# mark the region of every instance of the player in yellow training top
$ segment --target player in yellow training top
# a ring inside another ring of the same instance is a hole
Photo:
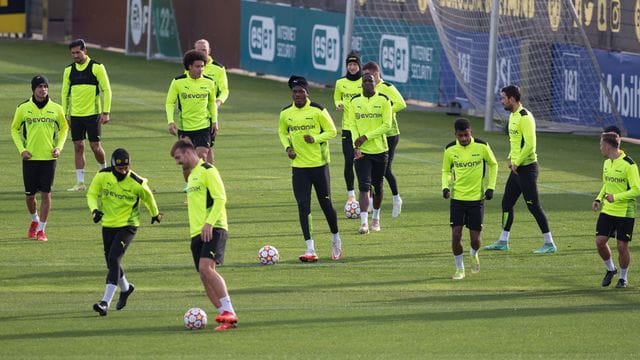
[[[395,150],[399,142],[400,136],[400,132],[397,119],[397,113],[405,109],[407,105],[403,97],[394,85],[382,79],[379,65],[374,62],[368,62],[363,67],[363,74],[369,74],[373,75],[375,84],[375,90],[379,93],[386,96],[390,101],[392,108],[392,122],[391,127],[385,135],[387,139],[388,149],[388,156],[386,170],[384,176],[388,183],[392,194],[392,218],[398,217],[401,212],[402,206],[402,200],[399,193],[396,177],[392,170],[392,167],[395,154]]]
[[[67,191],[86,191],[84,176],[85,161],[84,150],[84,139],[88,138],[90,146],[100,169],[106,168],[105,153],[101,143],[101,126],[109,122],[110,117],[112,94],[109,79],[104,65],[88,57],[85,41],[77,38],[68,45],[74,62],[64,69],[62,84],[62,106],[69,123],[75,154],[76,184]]]
[[[11,126],[11,134],[14,142],[22,158],[23,178],[26,198],[26,204],[31,217],[31,223],[27,234],[28,238],[43,241],[48,241],[45,229],[51,208],[51,188],[54,178],[57,160],[67,137],[68,128],[62,107],[51,100],[48,95],[48,79],[40,74],[31,79],[32,97],[17,107]],[[41,193],[40,215],[38,216],[36,194]]]
[[[194,44],[194,49],[201,52],[207,56],[207,62],[204,68],[204,75],[211,77],[214,81],[216,85],[216,98],[215,102],[218,109],[225,103],[229,96],[229,91],[228,80],[225,67],[221,64],[215,61],[210,54],[211,54],[211,50],[209,42],[205,39],[199,39]],[[212,130],[212,135],[210,146],[210,150],[207,157],[207,161],[211,163],[213,162],[213,156],[215,139],[219,129],[220,119],[218,118]]]
[[[392,113],[391,104],[388,98],[375,90],[375,80],[372,74],[367,74],[362,77],[363,94],[353,97],[349,106],[352,126],[351,130],[353,141],[356,174],[358,178],[361,225],[359,231],[360,235],[369,233],[368,215],[369,199],[369,193],[373,190],[373,198],[371,230],[380,232],[380,209],[383,197],[383,184],[388,158],[388,147],[386,135],[392,125]]]
[[[171,149],[171,155],[178,164],[189,174],[187,187],[188,211],[192,255],[195,266],[200,275],[200,279],[207,295],[218,311],[215,321],[220,324],[215,330],[221,331],[235,328],[238,318],[232,305],[225,281],[216,269],[216,265],[223,264],[228,228],[226,206],[226,194],[223,182],[217,169],[211,164],[205,162],[199,157],[190,140],[185,138],[177,141]]]
[[[329,140],[335,137],[337,132],[332,119],[327,110],[321,105],[310,100],[308,96],[308,84],[305,78],[298,76],[291,76],[288,83],[292,91],[293,103],[285,107],[280,113],[278,130],[280,141],[288,156],[291,160],[293,192],[298,206],[300,224],[307,249],[298,259],[303,262],[314,262],[318,260],[311,230],[311,187],[315,188],[317,198],[327,221],[332,235],[332,259],[337,260],[343,257],[341,240],[338,232],[337,215],[332,203],[331,198],[329,162]]]
[[[593,212],[601,209],[596,226],[596,236],[595,241],[598,252],[606,267],[606,272],[602,282],[603,287],[609,286],[617,270],[611,257],[611,251],[608,244],[608,239],[614,236],[617,240],[617,248],[619,256],[619,262],[621,273],[615,288],[626,288],[628,284],[627,273],[630,261],[629,243],[632,239],[635,218],[637,210],[637,198],[640,194],[640,179],[637,164],[620,149],[620,136],[614,132],[608,132],[601,135],[600,144],[600,150],[606,159],[603,165],[603,185],[592,205]]]
[[[101,301],[93,305],[93,309],[102,316],[106,315],[116,290],[120,287],[120,295],[115,309],[120,310],[126,306],[127,300],[134,290],[134,285],[129,283],[125,275],[124,269],[121,264],[121,260],[132,241],[140,224],[140,204],[144,203],[152,216],[151,224],[160,223],[162,215],[159,211],[154,197],[146,179],[133,172],[130,168],[130,155],[125,149],[117,148],[111,156],[111,166],[100,171],[93,179],[87,193],[87,203],[92,215],[94,223],[102,222],[102,232],[104,255],[108,269],[103,297]]]
[[[362,93],[362,80],[361,82],[362,72],[359,53],[351,51],[347,56],[346,61],[347,72],[346,75],[338,79],[335,84],[335,88],[333,96],[335,106],[337,111],[342,113],[342,123],[341,127],[342,143],[342,150],[344,158],[344,177],[348,194],[347,204],[356,201],[354,189],[354,182],[355,178],[354,171],[354,165],[353,142],[349,123],[350,119],[348,105],[353,97]]]
[[[473,138],[469,120],[465,118],[460,118],[455,121],[454,126],[456,140],[446,146],[443,157],[442,174],[442,194],[445,199],[450,199],[450,223],[452,231],[452,249],[456,267],[456,271],[453,277],[454,280],[462,280],[465,276],[465,272],[463,260],[463,248],[461,242],[463,225],[469,229],[471,246],[470,253],[472,261],[472,273],[479,273],[480,265],[478,253],[481,243],[481,233],[483,225],[484,205],[484,199],[488,200],[492,199],[497,177],[497,162],[489,144],[478,138]]]
[[[531,112],[522,106],[520,88],[515,85],[509,85],[501,89],[501,102],[505,110],[510,112],[508,125],[510,148],[508,162],[510,173],[506,184],[502,201],[502,222],[503,230],[498,240],[483,249],[488,250],[509,250],[509,237],[514,218],[514,207],[521,194],[529,211],[535,219],[543,235],[544,245],[533,252],[537,254],[551,254],[557,251],[549,226],[548,221],[540,202],[537,183],[538,175],[538,167],[536,149],[536,122]]]
[[[183,56],[183,64],[186,71],[172,80],[167,94],[165,107],[169,133],[180,138],[189,138],[194,145],[199,157],[206,161],[210,150],[212,135],[217,130],[216,82],[211,78],[203,73],[208,58],[204,53],[194,50],[190,50]],[[177,103],[178,113],[178,119],[174,121],[174,114]],[[182,172],[186,183],[189,173]]]

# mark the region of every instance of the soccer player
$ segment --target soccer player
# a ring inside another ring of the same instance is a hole
[[[332,234],[332,260],[338,260],[343,257],[341,240],[338,231],[337,214],[331,200],[329,163],[330,161],[329,140],[335,137],[337,132],[332,119],[327,110],[321,105],[310,100],[308,90],[308,84],[305,78],[298,76],[291,76],[288,83],[292,93],[293,103],[285,107],[280,113],[278,133],[280,141],[291,161],[292,171],[292,183],[294,195],[298,206],[300,224],[307,249],[303,255],[299,256],[299,260],[303,262],[316,262],[318,258],[311,232],[311,217],[310,210],[312,185],[315,189],[317,198]]]
[[[557,249],[552,237],[546,216],[541,206],[538,193],[537,181],[538,175],[538,167],[536,149],[536,124],[533,115],[521,105],[521,93],[519,87],[514,85],[509,85],[501,89],[501,102],[505,110],[510,112],[508,127],[510,144],[510,150],[508,158],[508,165],[510,172],[505,188],[502,203],[502,221],[503,231],[497,241],[485,247],[485,250],[509,250],[508,242],[514,218],[514,207],[518,199],[522,195],[530,212],[534,217],[543,235],[544,241],[543,246],[533,252],[537,254],[546,254],[555,253]]]
[[[168,130],[171,135],[189,138],[194,145],[199,157],[203,160],[207,159],[211,144],[212,134],[215,134],[217,128],[216,83],[211,77],[203,74],[208,58],[202,51],[190,50],[183,56],[183,64],[186,72],[174,78],[171,83],[167,94],[165,106],[168,125]],[[174,112],[177,102],[179,113],[178,123],[174,122]],[[188,175],[183,169],[183,175],[186,183]]]
[[[374,62],[368,62],[363,67],[363,74],[369,74],[373,75],[375,83],[375,90],[379,93],[386,96],[390,100],[392,107],[392,122],[391,127],[386,134],[388,147],[388,158],[386,170],[384,176],[390,187],[393,196],[392,205],[392,217],[398,217],[401,212],[402,206],[402,201],[399,192],[396,178],[392,170],[392,165],[395,153],[399,140],[399,128],[397,120],[397,112],[401,111],[407,107],[403,97],[394,85],[385,81],[381,78],[379,65]]]
[[[104,65],[89,58],[84,40],[78,39],[71,42],[69,46],[73,63],[64,69],[62,84],[62,106],[69,122],[72,140],[74,145],[76,177],[76,184],[66,191],[85,191],[84,177],[85,159],[84,151],[85,147],[84,139],[88,138],[91,149],[100,169],[106,168],[105,153],[101,143],[101,126],[109,122],[111,106],[112,94],[109,79]]]
[[[215,330],[226,330],[235,328],[238,319],[231,302],[225,281],[221,275],[216,271],[216,264],[223,264],[228,230],[226,207],[226,195],[224,185],[217,169],[211,164],[204,162],[188,138],[182,138],[175,143],[171,150],[171,155],[179,165],[186,169],[189,174],[187,191],[189,224],[191,241],[191,250],[196,269],[199,273],[203,286],[208,297],[218,311],[215,321],[221,324]]]
[[[146,179],[133,172],[130,168],[130,155],[125,149],[119,148],[112,153],[110,166],[98,172],[91,182],[87,194],[87,201],[94,223],[102,222],[102,233],[104,253],[108,271],[103,297],[101,301],[93,305],[93,309],[102,316],[106,316],[111,302],[118,287],[120,288],[120,294],[116,306],[116,310],[121,310],[126,306],[128,298],[135,289],[133,284],[128,282],[121,260],[132,241],[140,224],[140,202],[144,203],[151,215],[151,224],[161,221],[163,215],[159,211],[154,197]]]
[[[11,127],[11,134],[14,142],[22,158],[23,176],[27,208],[31,216],[31,222],[27,234],[28,238],[43,241],[48,240],[45,230],[49,213],[51,209],[51,189],[54,178],[57,160],[63,148],[68,132],[68,128],[62,107],[51,100],[48,95],[48,79],[40,74],[31,79],[32,97],[19,105],[15,112]],[[38,215],[36,195],[39,191],[41,200],[40,215]]]
[[[631,241],[633,232],[637,206],[637,198],[640,194],[640,177],[636,163],[620,149],[620,137],[614,132],[606,132],[601,135],[600,142],[600,150],[605,159],[603,166],[603,186],[592,204],[592,211],[601,210],[596,226],[596,236],[595,241],[598,252],[606,267],[606,272],[602,282],[603,287],[609,286],[617,271],[611,257],[611,251],[608,244],[609,238],[616,236],[620,270],[621,273],[615,288],[626,288],[628,284],[627,273],[630,262],[629,242]]]
[[[362,75],[360,57],[358,53],[352,51],[347,56],[346,60],[347,72],[345,76],[338,79],[335,84],[335,88],[333,96],[335,106],[337,111],[342,113],[342,124],[341,128],[342,134],[342,150],[344,158],[344,177],[348,195],[347,204],[355,201],[354,183],[355,179],[354,170],[354,165],[353,142],[349,125],[350,118],[347,107],[350,101],[353,97],[362,93],[362,83],[361,79]]]
[[[390,100],[384,95],[377,92],[375,86],[375,80],[372,74],[364,74],[362,78],[363,93],[352,98],[349,106],[352,123],[351,133],[353,138],[355,165],[356,173],[358,178],[361,224],[359,231],[360,235],[369,233],[368,219],[369,193],[373,185],[373,205],[371,231],[380,231],[379,213],[383,197],[383,185],[388,156],[388,148],[386,134],[392,126],[392,112]]]
[[[462,280],[465,276],[465,271],[463,259],[463,248],[461,242],[463,225],[469,229],[471,247],[470,254],[472,261],[471,273],[477,273],[480,269],[478,252],[480,248],[484,208],[484,199],[492,200],[497,178],[497,162],[489,144],[478,138],[473,138],[469,120],[465,118],[458,118],[454,124],[456,141],[449,143],[445,148],[442,169],[442,194],[445,199],[450,199],[450,222],[452,230],[452,249],[455,261],[456,271],[453,277],[454,280]]]
[[[229,92],[228,81],[225,67],[221,64],[215,61],[210,55],[211,51],[209,42],[205,39],[200,39],[195,42],[194,49],[203,53],[207,56],[207,62],[203,71],[204,75],[211,77],[214,81],[216,85],[216,98],[215,102],[219,109],[229,97]],[[207,157],[207,162],[212,163],[213,161],[213,157],[215,138],[219,129],[218,130],[220,118],[218,118],[213,127],[211,137],[210,150]]]

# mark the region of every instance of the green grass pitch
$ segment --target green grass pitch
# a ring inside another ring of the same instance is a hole
[[[16,106],[30,95],[30,78],[37,73],[49,77],[51,98],[59,103],[62,68],[71,62],[66,45],[3,39],[0,43],[0,116],[4,130],[0,134],[0,255],[0,358],[127,358],[328,358],[467,359],[526,358],[629,358],[640,353],[637,336],[640,332],[640,267],[632,262],[628,289],[600,288],[604,267],[593,246],[596,215],[590,211],[591,200],[600,187],[602,159],[596,137],[540,133],[538,137],[541,197],[559,252],[548,257],[531,254],[542,243],[542,236],[523,203],[518,204],[509,253],[480,252],[482,271],[456,283],[450,279],[455,270],[449,242],[448,201],[442,200],[440,186],[441,157],[444,145],[453,140],[453,116],[408,110],[399,115],[401,138],[394,166],[404,204],[400,218],[391,219],[390,195],[382,206],[382,233],[357,236],[359,222],[341,217],[339,223],[345,251],[345,261],[330,261],[330,233],[317,203],[313,203],[315,237],[320,263],[303,265],[296,259],[304,249],[291,187],[289,162],[277,138],[278,111],[292,100],[285,83],[230,74],[231,99],[220,110],[221,122],[215,161],[226,184],[230,230],[225,264],[221,269],[240,319],[238,329],[224,333],[184,330],[181,316],[190,307],[203,307],[212,319],[215,312],[205,295],[191,261],[181,170],[168,155],[173,139],[166,130],[164,99],[171,78],[183,71],[179,64],[151,61],[90,49],[89,55],[106,65],[114,92],[111,122],[102,129],[106,154],[121,146],[131,152],[133,170],[148,178],[166,219],[152,227],[145,209],[138,234],[124,259],[127,276],[137,287],[126,309],[99,318],[90,306],[102,297],[106,272],[99,226],[92,223],[84,195],[63,191],[74,183],[73,146],[69,140],[59,160],[53,195],[53,208],[47,228],[49,243],[36,243],[25,238],[29,220],[24,202],[20,161],[8,129]],[[482,120],[473,118],[475,135],[489,141],[500,162],[496,197],[486,205],[484,244],[494,241],[500,233],[500,202],[506,176],[507,137],[502,133],[483,133]],[[345,200],[340,140],[331,141],[333,200],[340,214]],[[267,243],[279,248],[282,260],[275,266],[259,266],[256,250]],[[332,109],[331,90],[311,88],[311,99],[327,106],[339,126],[339,115]],[[640,160],[640,147],[624,143],[627,154]],[[97,168],[91,153],[87,150],[88,179]],[[468,233],[464,231],[465,262],[468,267]],[[640,253],[635,240],[631,247],[632,255]]]

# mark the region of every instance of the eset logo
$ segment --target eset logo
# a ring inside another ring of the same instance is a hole
[[[323,25],[314,25],[312,33],[312,59],[314,68],[319,70],[334,71],[338,70],[340,63],[339,55],[340,53],[340,37],[338,29],[336,27]]]
[[[254,59],[268,61],[273,61],[275,54],[275,26],[273,18],[258,16],[251,16],[249,23],[249,53],[251,58]]]
[[[379,56],[382,75],[384,79],[403,83],[407,82],[409,73],[409,50],[408,39],[405,37],[385,34],[380,38]]]

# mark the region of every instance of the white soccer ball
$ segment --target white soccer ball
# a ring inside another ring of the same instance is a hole
[[[346,217],[349,219],[356,219],[360,217],[361,209],[358,201],[353,200],[346,203],[344,208]]]
[[[272,265],[279,261],[279,253],[277,249],[273,246],[269,245],[266,245],[259,249],[258,254],[258,259],[262,265]]]
[[[207,315],[203,309],[195,307],[197,308],[190,308],[184,315],[184,324],[187,329],[193,330],[197,330],[204,329],[207,324]]]

